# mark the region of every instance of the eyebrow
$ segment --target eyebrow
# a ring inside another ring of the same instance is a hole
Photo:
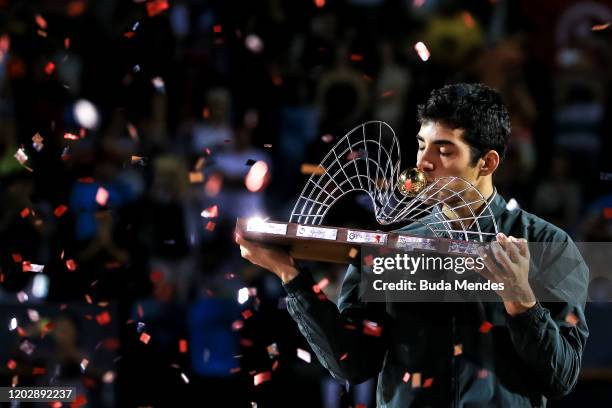
[[[457,145],[453,142],[449,140],[441,139],[436,140],[432,141],[432,144],[437,145],[448,145],[455,146]],[[425,139],[420,135],[416,135],[417,139],[421,142],[425,142]]]

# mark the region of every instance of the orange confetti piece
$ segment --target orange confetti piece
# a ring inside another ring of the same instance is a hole
[[[146,5],[146,9],[149,17],[152,17],[157,15],[170,8],[167,0],[154,0],[149,2]]]
[[[148,344],[150,340],[151,336],[148,334],[144,332],[143,332],[140,337],[140,341],[144,343],[144,344]]]
[[[76,270],[77,266],[74,260],[72,259],[68,259],[66,262],[66,266],[69,271],[73,272]]]
[[[412,377],[412,386],[413,388],[417,388],[421,386],[421,374],[419,373],[414,373]]]
[[[324,174],[326,170],[321,166],[319,165],[310,164],[304,163],[303,165],[302,163],[300,170],[301,174],[320,176]]]
[[[490,322],[486,321],[484,321],[481,325],[479,329],[480,332],[483,333],[487,333],[491,330],[493,326]]]
[[[188,344],[187,340],[183,339],[180,339],[179,342],[179,352],[182,353],[187,353],[188,349]]]
[[[591,29],[593,30],[591,31],[602,31],[608,29],[610,25],[609,21],[608,23],[596,25],[593,25]]]
[[[573,313],[571,312],[567,314],[565,318],[565,321],[572,326],[576,326],[580,321],[580,319]]]
[[[111,322],[111,318],[110,314],[106,311],[104,311],[97,315],[96,316],[96,320],[98,324],[102,326],[105,325],[109,324]]]
[[[60,217],[65,214],[65,213],[68,209],[68,207],[62,204],[55,208],[54,212],[54,216],[59,218]]]
[[[202,173],[200,172],[190,172],[189,175],[189,179],[190,183],[194,184],[197,183],[201,183],[204,181],[204,177]]]
[[[462,354],[463,350],[462,351],[462,346],[461,344],[457,344],[455,345],[454,346],[454,356],[458,356]]]
[[[254,377],[254,385],[257,386],[261,384],[270,380],[271,378],[271,374],[269,371],[265,371],[257,374]]]

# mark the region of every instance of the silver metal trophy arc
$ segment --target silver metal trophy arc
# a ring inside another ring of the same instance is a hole
[[[486,242],[498,232],[497,224],[488,202],[474,185],[459,177],[444,177],[428,181],[423,173],[413,168],[400,172],[401,155],[397,138],[392,128],[386,123],[379,121],[369,121],[356,127],[339,140],[319,164],[320,171],[310,177],[295,204],[289,222],[304,225],[321,225],[327,213],[338,200],[350,192],[361,191],[367,193],[372,200],[377,221],[382,225],[398,223],[421,223],[436,237],[457,240]],[[478,213],[474,212],[473,208],[478,208]]]

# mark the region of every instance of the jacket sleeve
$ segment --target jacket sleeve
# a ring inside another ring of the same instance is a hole
[[[363,303],[359,299],[360,272],[357,266],[350,265],[343,282],[338,306],[314,289],[315,283],[309,271],[303,270],[292,280],[283,285],[288,292],[287,309],[324,367],[329,370],[333,377],[354,384],[359,384],[376,375],[380,372],[387,348],[387,334],[385,330],[385,312],[384,303]]]
[[[538,303],[529,310],[521,314],[508,318],[511,339],[522,360],[531,368],[535,376],[534,383],[539,384],[542,393],[549,398],[559,398],[569,393],[576,384],[581,366],[582,355],[589,333],[584,312],[589,271],[573,242],[569,241],[562,245],[552,261],[544,268],[547,275],[557,277],[551,288],[560,299],[558,302]],[[572,288],[571,290],[557,290],[561,287]],[[568,260],[578,260],[572,265]],[[562,276],[563,282],[558,279]]]

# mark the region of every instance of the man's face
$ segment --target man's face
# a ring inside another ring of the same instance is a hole
[[[463,139],[464,129],[452,129],[438,122],[434,122],[428,121],[423,123],[417,136],[418,143],[417,162],[417,168],[425,173],[429,181],[442,177],[453,176],[459,177],[476,184],[479,172],[478,166],[471,166],[471,154],[469,145]]]

